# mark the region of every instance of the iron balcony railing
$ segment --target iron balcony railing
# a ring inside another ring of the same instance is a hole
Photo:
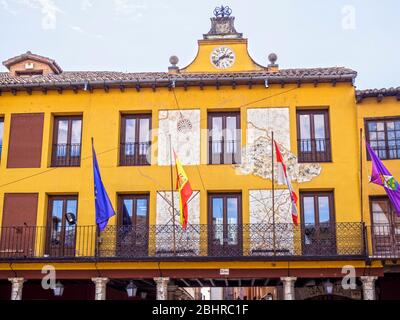
[[[222,138],[222,140],[213,140],[211,137],[209,140],[209,164],[241,164],[241,149],[240,140],[229,140]]]
[[[52,163],[52,167],[73,167],[80,166],[81,156],[81,144],[53,144]]]
[[[400,224],[374,224],[374,225],[367,227],[367,235],[369,239],[371,239],[372,258],[392,259],[396,259],[400,258]]]
[[[315,162],[331,162],[331,146],[330,139],[324,139],[298,139],[298,161],[302,163]]]
[[[110,259],[133,260],[203,259],[248,259],[253,260],[286,259],[333,258],[365,257],[366,253],[365,229],[362,223],[339,223],[328,226],[296,226],[292,224],[261,224],[229,225],[189,225],[185,232],[180,225],[124,226],[109,226],[98,236],[96,226],[72,226],[55,230],[45,227],[6,227],[0,228],[0,260],[27,259]]]
[[[150,150],[151,142],[142,142],[138,143],[137,142],[133,143],[121,143],[120,148],[120,166],[141,166],[150,165],[150,154],[151,154]]]

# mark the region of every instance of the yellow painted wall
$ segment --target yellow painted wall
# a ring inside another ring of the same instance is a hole
[[[67,90],[60,94],[50,90],[47,95],[37,91],[30,95],[21,92],[15,96],[5,92],[0,98],[0,114],[4,116],[4,140],[0,168],[0,224],[3,210],[4,193],[39,193],[37,225],[44,226],[46,222],[48,195],[78,193],[78,225],[95,225],[91,148],[91,136],[94,140],[102,177],[114,207],[117,207],[117,193],[150,192],[150,224],[155,224],[156,200],[156,191],[170,189],[170,168],[157,166],[156,153],[152,159],[152,165],[147,167],[118,167],[121,113],[152,112],[152,128],[158,128],[158,111],[163,110],[177,110],[174,93],[166,89],[157,89],[156,93],[149,89],[143,89],[138,93],[134,88],[124,91],[112,90],[108,93],[95,89],[93,93],[80,91],[76,94]],[[181,109],[200,109],[201,129],[207,129],[207,112],[214,110],[241,110],[242,144],[246,145],[247,108],[289,108],[290,120],[291,151],[297,155],[296,109],[301,108],[329,108],[332,154],[332,163],[322,163],[322,174],[311,181],[303,184],[294,183],[295,191],[318,190],[334,190],[336,222],[361,222],[358,145],[358,127],[354,88],[350,83],[340,83],[335,86],[328,84],[320,84],[316,87],[310,84],[297,85],[272,85],[268,88],[257,84],[250,89],[246,86],[222,87],[218,90],[214,87],[195,88],[191,86],[187,91],[176,87],[175,92]],[[242,191],[243,223],[249,223],[249,189],[271,189],[271,182],[252,175],[238,176],[231,165],[184,166],[193,189],[200,190],[201,224],[207,223],[207,191]],[[41,112],[45,112],[41,169],[6,169],[11,113]],[[83,116],[82,149],[81,168],[50,168],[53,116],[66,114]],[[198,57],[182,72],[220,72],[210,64],[210,52],[219,45],[230,46],[236,53],[236,63],[228,71],[241,71],[262,70],[260,66],[252,60],[247,51],[247,40],[200,40]],[[201,163],[207,163],[207,138],[201,137]],[[313,267],[342,266],[342,262],[312,264]],[[308,267],[307,263],[296,262],[289,267]],[[183,262],[170,265],[174,267],[188,264]],[[211,265],[225,267],[225,262]],[[157,144],[157,137],[153,136],[153,144]],[[117,223],[113,217],[111,224]],[[243,266],[238,262],[237,267]]]
[[[90,138],[94,137],[102,177],[113,204],[117,203],[117,193],[128,192],[150,192],[150,224],[155,223],[155,211],[156,191],[170,189],[170,178],[169,167],[160,167],[156,165],[156,158],[152,159],[152,167],[118,167],[118,153],[121,112],[151,111],[153,116],[152,124],[153,128],[158,128],[158,110],[176,109],[173,93],[165,89],[160,89],[155,92],[146,89],[139,92],[128,90],[123,94],[118,90],[112,90],[108,93],[96,89],[94,93],[82,92],[75,94],[67,90],[61,95],[55,92],[50,92],[46,95],[36,92],[31,95],[21,93],[16,96],[5,94],[0,98],[0,108],[5,116],[4,144],[0,172],[0,192],[20,193],[39,192],[39,204],[37,225],[44,225],[48,194],[79,193],[78,221],[80,225],[94,225],[93,179]],[[330,111],[330,127],[332,139],[332,163],[323,163],[321,175],[310,182],[295,186],[296,190],[335,190],[336,222],[360,222],[360,210],[358,172],[358,156],[357,127],[353,88],[350,84],[341,84],[334,87],[325,84],[315,88],[311,85],[306,85],[287,92],[291,87],[273,86],[268,89],[260,85],[249,90],[247,86],[241,86],[234,90],[230,86],[219,89],[208,87],[203,90],[195,88],[186,91],[176,88],[176,94],[182,109],[201,108],[201,129],[207,129],[207,111],[215,109],[239,109],[244,120],[248,108],[267,107],[290,107],[291,150],[297,154],[296,133],[296,107],[328,107]],[[42,160],[41,169],[7,169],[6,164],[10,117],[11,113],[27,113],[30,112],[45,112]],[[243,191],[243,223],[249,222],[248,211],[248,190],[253,189],[270,189],[271,182],[255,176],[238,176],[231,165],[201,165],[198,169],[192,166],[185,167],[193,189],[201,191],[201,223],[207,223],[206,205],[207,191]],[[51,143],[53,115],[66,114],[83,114],[82,153],[82,163],[80,168],[50,168]],[[202,157],[206,157],[206,139],[202,139]],[[246,133],[243,129],[242,144],[246,144]],[[272,97],[259,103],[251,103],[266,97]],[[204,183],[204,189],[201,182],[199,171]],[[154,136],[153,144],[158,141]],[[0,206],[4,205],[1,199]]]

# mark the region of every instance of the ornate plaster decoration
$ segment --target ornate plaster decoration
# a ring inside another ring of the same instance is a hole
[[[265,179],[272,180],[272,144],[271,131],[274,131],[274,139],[280,144],[280,148],[286,164],[291,179],[300,183],[307,182],[320,175],[321,171],[321,166],[317,163],[299,164],[295,155],[290,152],[290,137],[289,114],[288,108],[262,108],[258,109],[248,109],[248,116],[247,145],[242,148],[242,163],[235,166],[238,174],[242,174],[246,175],[251,174],[258,176]]]
[[[163,166],[170,165],[170,145],[169,136],[171,136],[171,142],[173,150],[176,152],[183,165],[200,165],[200,110],[165,110],[159,112],[158,154],[158,165]]]
[[[175,249],[177,255],[199,254],[200,250],[200,194],[195,191],[188,205],[189,212],[188,213],[189,217],[187,229],[185,232],[180,225],[179,204],[179,197],[178,192],[174,192],[175,222]],[[172,195],[170,191],[161,191],[157,193],[156,222],[156,255],[170,255],[174,249],[174,243],[173,212],[171,204]]]
[[[293,226],[291,219],[291,204],[289,192],[286,190],[275,190],[275,219],[273,218],[272,201],[272,190],[249,190],[249,206],[250,222],[252,226],[250,234],[251,239],[250,244],[251,253],[256,256],[258,254],[263,255],[274,254],[274,248],[277,255],[283,255],[289,253],[294,253],[294,249],[295,226]],[[272,223],[275,222],[275,227]]]

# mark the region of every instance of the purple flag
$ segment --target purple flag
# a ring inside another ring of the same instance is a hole
[[[372,161],[372,173],[370,178],[370,182],[378,185],[383,186],[397,214],[400,218],[400,185],[384,165],[380,159],[368,143],[366,142],[367,149],[369,154]]]

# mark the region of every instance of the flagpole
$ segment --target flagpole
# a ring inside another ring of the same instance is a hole
[[[172,154],[172,148],[171,135],[169,134],[170,154],[170,171],[171,191],[171,196],[172,210],[173,230],[173,252],[175,256],[176,254],[176,230],[175,232],[176,227],[175,216],[174,197],[174,193],[173,176]]]
[[[271,131],[271,136],[272,164],[272,212],[273,232],[273,249],[274,257],[276,254],[276,239],[275,220],[275,179],[274,160],[274,155],[275,157],[274,148],[274,133],[275,132]]]

